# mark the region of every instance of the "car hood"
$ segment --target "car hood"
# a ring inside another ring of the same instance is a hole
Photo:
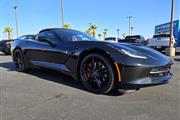
[[[121,43],[110,43],[113,48],[119,50],[120,52],[123,48],[124,49],[128,51],[133,51],[135,53],[139,53],[137,54],[145,56],[147,57],[146,61],[145,59],[141,60],[143,59],[135,59],[135,57],[133,61],[145,61],[149,64],[156,65],[160,66],[158,65],[172,64],[172,62],[168,57],[157,51],[151,48],[144,45],[137,44]]]

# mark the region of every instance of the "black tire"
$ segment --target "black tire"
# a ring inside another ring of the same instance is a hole
[[[16,70],[19,72],[25,72],[27,70],[24,58],[23,53],[20,51],[22,50],[16,49],[13,54],[13,61],[15,65]]]
[[[106,94],[113,90],[115,88],[116,84],[113,66],[112,64],[107,58],[100,54],[91,54],[87,56],[82,60],[82,61],[80,65],[80,72],[79,70],[81,80],[86,89],[91,92],[98,94]]]

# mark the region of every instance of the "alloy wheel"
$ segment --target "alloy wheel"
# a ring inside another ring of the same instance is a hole
[[[111,66],[107,64],[107,62],[99,57],[97,56],[91,56],[84,60],[81,66],[81,70],[80,72],[82,81],[86,88],[91,91],[97,93],[104,93],[108,92],[112,89],[113,83],[113,75],[110,74],[114,73],[112,71],[112,69],[110,69]]]

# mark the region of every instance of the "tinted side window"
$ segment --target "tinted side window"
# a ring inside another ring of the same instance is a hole
[[[39,37],[47,38],[54,41],[57,41],[58,39],[56,35],[57,34],[52,33],[54,32],[48,31],[44,31],[39,33]]]

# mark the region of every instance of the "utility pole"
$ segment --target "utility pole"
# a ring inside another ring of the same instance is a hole
[[[62,28],[64,25],[64,2],[65,1],[61,0],[61,16]]]
[[[15,15],[16,27],[16,32],[17,38],[19,36],[18,25],[18,20],[16,11],[17,7],[18,6],[15,6],[13,7]]]
[[[133,33],[134,27],[131,27],[131,35],[133,35]]]
[[[173,42],[173,23],[174,9],[174,0],[170,1],[172,2],[171,5],[171,12],[170,25],[170,35],[169,46],[169,50],[168,53],[169,51],[168,55],[171,56],[175,56],[175,50]]]
[[[120,36],[120,29],[117,29],[118,37]]]
[[[134,17],[132,16],[128,16],[127,19],[128,17],[129,25],[129,37],[131,34],[131,19]]]

